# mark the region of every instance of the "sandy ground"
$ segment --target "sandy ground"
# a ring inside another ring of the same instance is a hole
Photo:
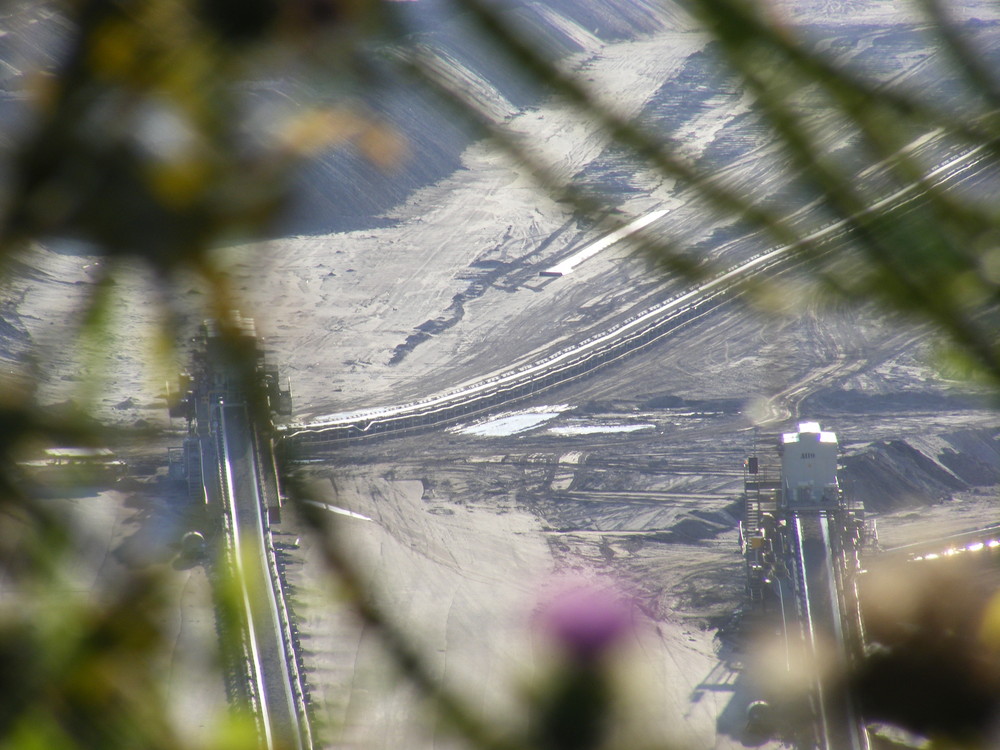
[[[289,237],[265,245],[226,251],[238,270],[249,269],[243,285],[248,308],[257,310],[262,328],[291,382],[299,419],[423,396],[493,372],[602,329],[634,307],[640,308],[668,294],[673,285],[624,243],[601,253],[564,279],[540,279],[536,274],[601,235],[602,229],[573,216],[532,184],[521,170],[484,145],[473,145],[462,153],[462,169],[419,191],[386,216],[389,226],[318,236]],[[617,109],[669,130],[686,157],[712,168],[731,185],[782,204],[789,175],[787,158],[780,156],[747,114],[749,101],[733,81],[717,78],[699,57],[706,41],[699,32],[683,28],[589,50],[577,63],[598,91],[615,92],[608,100]],[[652,227],[654,233],[726,264],[760,248],[766,241],[715,244],[726,226],[671,180],[622,160],[599,131],[578,121],[562,105],[545,102],[508,118],[510,130],[530,136],[533,147],[564,175],[575,175],[610,191],[624,216],[637,216],[654,209],[670,212]],[[908,78],[919,86],[942,61],[891,19],[894,10],[865,5],[836,25],[810,26],[810,33],[826,35],[845,63],[853,61],[878,77]],[[881,44],[891,46],[897,56],[920,56],[921,64],[899,67],[872,53]]]
[[[607,372],[490,418],[422,436],[316,453],[305,469],[331,504],[373,520],[338,515],[344,543],[355,546],[392,617],[426,635],[427,651],[448,679],[464,686],[470,664],[477,690],[493,694],[486,707],[507,706],[518,690],[509,673],[537,674],[545,654],[530,650],[530,610],[544,599],[537,581],[581,572],[617,581],[634,594],[640,606],[642,696],[659,707],[657,720],[643,725],[648,737],[674,737],[693,747],[740,747],[746,705],[756,694],[741,667],[749,655],[730,624],[742,595],[742,572],[736,537],[743,458],[755,449],[765,455],[783,421],[755,427],[746,392],[758,388],[790,415],[817,419],[840,433],[846,456],[871,457],[885,440],[912,440],[933,460],[953,441],[986,429],[994,467],[998,467],[996,418],[961,392],[932,378],[911,331],[901,338],[898,326],[854,312],[770,322],[759,337],[744,336],[745,310],[726,311]],[[347,723],[338,740],[364,738],[375,746],[391,746],[395,731],[426,738],[427,747],[447,742],[431,729],[413,729],[416,714],[404,709],[406,691],[380,682],[380,692],[351,675],[382,674],[382,658],[370,642],[360,651],[325,643],[358,642],[357,626],[330,604],[305,536],[301,548],[288,554],[316,686],[324,695],[328,721]],[[926,477],[922,487],[911,486],[905,509],[876,512],[884,545],[993,522],[996,488],[974,488],[927,508],[940,488]],[[861,327],[868,333],[864,342],[854,342],[871,358],[844,358],[842,341]],[[777,372],[763,345],[786,349],[793,339],[798,345]],[[466,598],[464,592],[486,582],[489,596]],[[900,409],[892,401],[910,389],[910,408]],[[483,634],[477,638],[452,640],[455,632]],[[707,337],[715,356],[703,357]],[[368,713],[350,711],[359,700]],[[330,468],[311,463],[325,456]]]
[[[395,463],[337,472],[335,494],[328,480],[318,480],[317,497],[373,518],[370,522],[341,515],[339,543],[349,545],[389,615],[417,637],[435,672],[462,695],[472,708],[505,724],[524,722],[518,709],[527,685],[544,674],[549,657],[545,639],[531,628],[532,613],[559,578],[549,544],[536,516],[512,500],[483,503],[468,495],[436,490],[434,501],[426,501],[422,482],[378,476],[401,468]],[[317,565],[306,540],[294,556],[303,567],[293,574],[302,641],[315,669],[310,676],[319,717],[333,745],[373,747],[424,746],[449,746],[447,733],[427,725],[413,709],[413,693],[405,683],[397,685],[376,640],[323,595],[323,579],[315,579]],[[645,739],[669,737],[687,746],[724,747],[713,726],[728,695],[715,691],[692,698],[718,663],[712,632],[670,618],[653,623],[643,618],[628,642],[621,669],[628,707],[621,725],[628,736]],[[595,569],[581,559],[560,574],[580,576]]]
[[[394,618],[417,633],[436,669],[483,711],[516,722],[520,685],[547,668],[546,649],[528,625],[552,578],[573,574],[611,578],[634,593],[641,611],[628,658],[630,711],[643,737],[671,737],[692,747],[741,747],[742,709],[752,695],[740,682],[741,653],[725,631],[743,590],[735,533],[743,458],[797,418],[817,419],[840,435],[848,457],[884,456],[902,474],[914,472],[882,444],[901,439],[954,479],[955,487],[920,478],[901,508],[887,508],[880,527],[884,543],[992,521],[994,493],[941,463],[954,433],[994,430],[978,440],[989,464],[997,419],[967,387],[939,379],[927,330],[871,310],[802,305],[785,317],[766,317],[735,303],[611,370],[522,405],[553,417],[513,434],[487,428],[438,432],[315,455],[307,470],[321,499],[365,518],[337,514],[340,536],[369,574],[373,591]],[[600,236],[601,228],[578,218],[530,183],[523,171],[479,143],[460,152],[458,169],[414,192],[370,227],[221,250],[276,362],[290,378],[298,419],[434,394],[561,346],[669,293],[672,285],[625,245],[611,248],[564,279],[540,280],[538,272]],[[570,61],[622,112],[640,114],[673,134],[688,157],[717,167],[726,179],[780,203],[788,166],[748,117],[745,93],[704,66],[704,37],[683,22],[674,27],[636,39],[605,44],[581,27],[573,32],[582,50]],[[316,718],[330,747],[449,747],[444,731],[427,722],[412,690],[389,669],[376,641],[345,610],[292,512],[278,530]],[[84,251],[48,246],[28,259],[33,271],[5,295],[46,366],[38,380],[45,400],[79,399],[79,367],[107,367],[107,387],[95,398],[98,412],[115,424],[165,423],[162,384],[174,363],[148,365],[151,291],[139,273],[122,277],[112,303],[118,325],[91,350],[115,353],[113,362],[70,355],[67,344],[95,269]],[[732,231],[668,179],[620,159],[600,132],[571,118],[561,104],[546,101],[522,109],[500,100],[489,103],[564,175],[579,175],[609,190],[625,215],[669,209],[655,228],[696,252],[735,260],[760,247],[760,241],[726,242]],[[903,3],[778,3],[774,5],[828,48],[880,78],[933,84],[940,56],[921,52],[921,40],[901,18]],[[189,644],[211,629],[201,570],[178,571],[172,685],[180,714],[217,703],[220,686],[187,677]],[[105,530],[125,527],[133,512],[112,497],[94,521]],[[976,3],[959,12],[993,18]],[[101,560],[121,542],[105,537]]]

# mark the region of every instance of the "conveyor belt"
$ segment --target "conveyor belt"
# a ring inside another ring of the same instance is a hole
[[[826,511],[797,511],[792,517],[792,546],[797,574],[796,604],[801,617],[806,648],[812,653],[817,664],[827,662],[831,656],[836,669],[842,673],[847,670],[850,649],[854,646],[851,634],[845,627],[844,599],[841,592],[842,578],[838,565],[839,553],[838,528]],[[814,684],[813,707],[817,733],[817,745],[824,750],[867,750],[869,746],[867,733],[849,693],[838,683],[825,680],[817,674]]]
[[[262,488],[260,460],[254,439],[254,433],[244,403],[217,405],[217,438],[223,500],[226,513],[230,514],[237,575],[246,612],[246,624],[257,710],[264,749],[279,747],[301,750],[309,746],[308,729],[304,735],[297,699],[290,662],[290,649],[280,613],[266,545],[261,492]]]

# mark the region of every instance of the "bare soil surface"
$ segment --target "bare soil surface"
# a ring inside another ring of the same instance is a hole
[[[644,696],[661,707],[646,731],[701,747],[737,747],[743,740],[745,706],[757,695],[742,670],[745,646],[736,627],[744,589],[737,539],[743,459],[755,449],[766,457],[788,419],[755,424],[755,416],[775,412],[816,420],[839,433],[844,449],[843,484],[878,517],[883,544],[889,546],[989,524],[995,520],[995,481],[1000,433],[995,416],[975,394],[936,379],[926,363],[927,333],[858,310],[814,311],[806,316],[762,321],[736,303],[625,363],[489,418],[416,436],[310,452],[302,468],[329,504],[372,520],[337,515],[345,544],[355,546],[391,616],[427,635],[426,649],[450,681],[476,684],[486,708],[510,705],[521,676],[544,656],[530,651],[529,613],[544,600],[545,579],[583,573],[615,580],[634,595],[641,613]],[[411,733],[413,714],[400,708],[400,693],[390,689],[379,702],[352,674],[380,674],[381,664],[372,646],[344,652],[332,641],[358,639],[348,615],[330,608],[304,536],[301,549],[288,552],[304,632],[319,687],[331,726],[346,722],[361,737],[398,720]],[[364,690],[370,713],[352,712],[350,696]],[[952,454],[966,456],[976,468],[958,472]]]
[[[483,712],[517,723],[525,684],[548,668],[547,644],[531,626],[532,615],[560,577],[593,575],[631,591],[641,612],[622,660],[623,741],[667,737],[691,747],[740,747],[751,689],[742,677],[743,643],[733,635],[744,584],[736,536],[744,456],[768,446],[798,419],[816,420],[838,433],[844,450],[842,481],[852,497],[880,515],[881,540],[893,545],[989,523],[995,516],[1000,426],[985,396],[966,384],[946,381],[935,367],[933,336],[923,326],[870,309],[821,304],[808,287],[788,283],[776,317],[737,299],[615,367],[508,408],[506,416],[402,438],[311,452],[298,467],[337,520],[338,543],[349,546],[385,610],[417,638],[437,671]],[[297,419],[411,400],[452,388],[581,339],[671,293],[679,286],[624,242],[586,262],[569,277],[542,280],[537,273],[602,235],[600,222],[575,216],[530,182],[523,169],[458,133],[432,131],[441,121],[400,106],[415,161],[396,177],[355,181],[359,166],[338,153],[312,166],[316,192],[289,235],[264,244],[220,250],[276,362],[291,379]],[[750,112],[746,93],[711,61],[705,38],[681,12],[642,11],[634,34],[622,26],[609,2],[599,23],[571,3],[537,27],[557,30],[567,59],[616,108],[664,129],[692,160],[791,213],[803,205],[788,164]],[[28,344],[46,367],[30,373],[49,402],[80,398],[81,368],[107,367],[106,388],[94,398],[98,413],[115,425],[166,425],[162,385],[177,364],[150,357],[155,295],[140,268],[120,279],[112,304],[116,325],[82,354],[69,346],[97,268],[84,247],[35,247],[0,305],[4,365],[23,374]],[[328,747],[394,748],[451,747],[448,733],[427,718],[418,695],[388,664],[375,635],[357,624],[319,560],[315,546],[289,508],[276,530],[318,726]],[[609,191],[624,216],[669,209],[652,228],[698,256],[729,264],[768,246],[708,210],[673,180],[625,159],[600,131],[557,103],[533,97],[465,49],[448,58],[454,73],[566,176],[579,176]],[[819,45],[877,79],[946,92],[942,53],[928,49],[922,26],[898,3],[806,3],[775,6]],[[994,10],[970,1],[953,9],[963,23],[976,16],[981,55],[993,60],[1000,43]],[[218,688],[176,682],[184,713]],[[848,137],[832,128],[828,136],[845,159],[857,158]],[[207,606],[194,569],[178,579],[178,596],[193,589]],[[193,285],[178,292],[196,301],[202,293]],[[122,523],[95,515],[98,527]]]

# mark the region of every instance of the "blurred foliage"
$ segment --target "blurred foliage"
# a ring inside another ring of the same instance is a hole
[[[616,197],[557,177],[558,171],[442,72],[432,47],[418,43],[400,4],[378,0],[68,0],[46,4],[47,21],[66,34],[53,45],[54,64],[31,73],[29,111],[5,162],[0,254],[9,275],[32,243],[72,237],[106,260],[78,329],[81,338],[110,323],[107,290],[120,264],[139,262],[161,286],[164,336],[177,339],[184,301],[171,296],[177,278],[194,272],[208,288],[205,311],[231,330],[232,289],[211,248],[267,235],[290,202],[295,171],[316,155],[338,148],[356,149],[376,168],[391,169],[407,152],[402,137],[363,106],[361,93],[391,74],[423,89],[469,128],[524,164],[539,184],[583,214],[614,214]],[[804,195],[815,196],[822,222],[840,225],[849,241],[824,242],[814,221],[785,213],[686,159],[671,133],[617,115],[607,98],[524,39],[515,17],[501,3],[455,0],[444,4],[513,66],[600,127],[639,162],[691,189],[709,211],[738,218],[749,231],[765,230],[775,243],[786,244],[825,290],[855,300],[872,300],[931,324],[948,347],[949,367],[1000,384],[997,303],[1000,296],[1000,221],[992,194],[982,201],[943,186],[931,165],[921,162],[910,145],[925,134],[993,169],[1000,157],[1000,79],[939,0],[917,0],[931,38],[953,62],[954,93],[945,102],[899,86],[877,84],[817,51],[776,8],[740,0],[693,0],[684,4],[704,29],[719,60],[753,98],[756,114],[780,143]],[[0,748],[180,747],[188,743],[171,719],[153,655],[170,646],[158,623],[165,617],[164,575],[144,569],[97,600],[59,594],[59,580],[78,540],[53,506],[25,493],[14,475],[27,446],[99,443],[110,436],[87,416],[38,407],[32,393],[8,390],[0,411],[0,701]],[[997,617],[995,605],[959,624],[940,622],[926,606],[885,631],[886,652],[856,677],[860,691],[884,717],[943,738],[977,744],[995,715]],[[439,679],[401,629],[385,616],[348,561],[329,543],[323,550],[348,599],[445,722],[475,747],[598,748],[608,696],[600,663],[568,660],[533,704],[536,715],[526,736],[514,739],[488,725]],[[934,680],[955,663],[966,665],[949,684],[969,710],[930,715],[910,692],[894,690]],[[647,250],[666,269],[696,282],[716,272],[669,238],[644,234]],[[253,87],[306,78],[317,89],[314,102],[296,111],[273,108],[249,94]],[[249,730],[237,721],[220,731],[218,746],[242,746]],[[308,520],[325,540],[329,519],[303,509]],[[846,157],[829,134],[846,129],[853,147]],[[30,4],[7,2],[7,21],[30,11]],[[219,620],[236,616],[221,585]],[[879,180],[857,179],[861,167],[879,164]],[[773,290],[750,285],[763,301]],[[963,678],[984,669],[981,684]]]
[[[982,579],[982,561],[960,556],[940,564],[905,565],[886,563],[876,566],[864,584],[862,601],[870,640],[876,645],[865,664],[851,676],[851,685],[870,718],[905,726],[922,735],[973,747],[988,747],[996,742],[997,698],[1000,693],[1000,651],[987,635],[995,626],[995,615],[988,611],[998,595],[994,585]]]

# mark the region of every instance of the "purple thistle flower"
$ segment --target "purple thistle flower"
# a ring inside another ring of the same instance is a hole
[[[633,627],[633,603],[619,591],[589,579],[578,579],[565,583],[541,608],[539,615],[539,625],[571,658],[581,661],[592,661],[598,659],[620,641]]]

